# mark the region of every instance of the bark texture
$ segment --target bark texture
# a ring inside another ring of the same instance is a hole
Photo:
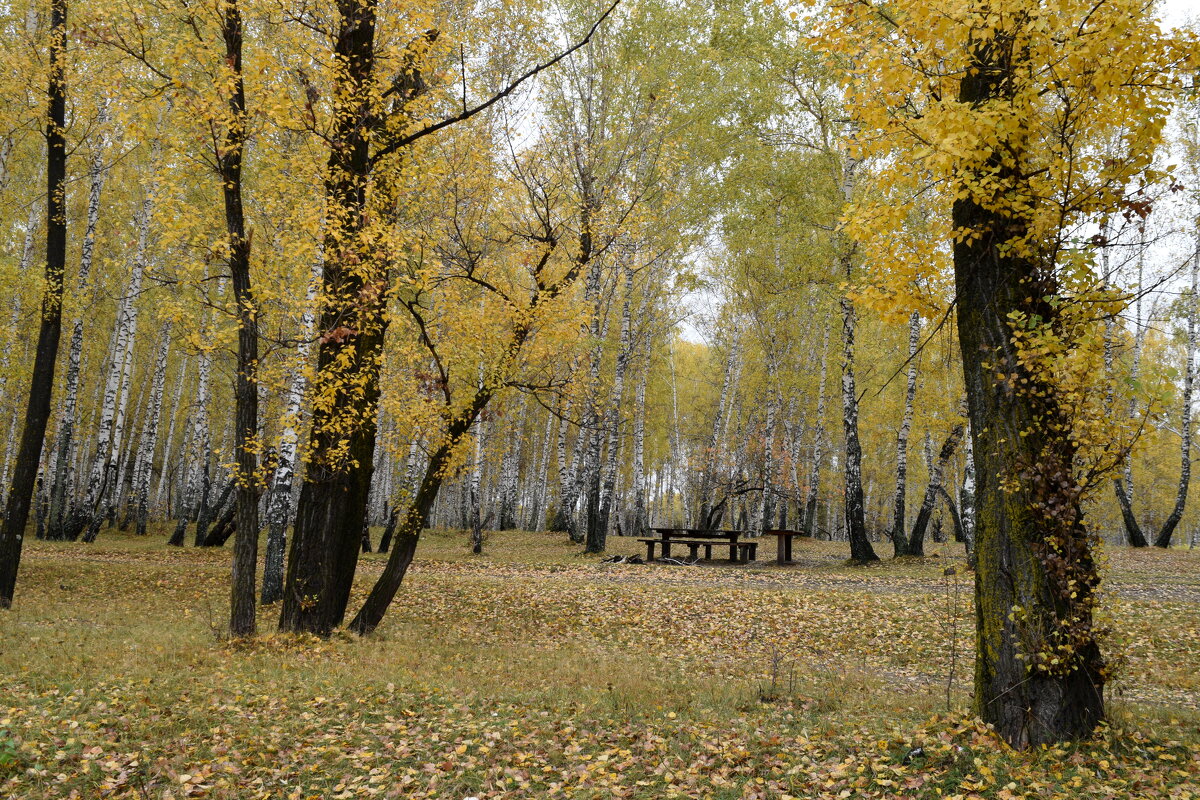
[[[61,317],[67,229],[65,201],[67,151],[64,133],[66,110],[65,60],[67,40],[67,0],[50,0],[50,20],[47,143],[47,237],[44,293],[42,301],[38,339],[23,430],[0,533],[0,608],[9,608],[13,600],[24,535],[34,491],[45,433],[50,414],[58,346],[61,336]]]
[[[1098,581],[1072,471],[1075,450],[1065,410],[1058,404],[1056,390],[1022,367],[1013,344],[1010,313],[1026,314],[1052,326],[1059,317],[1053,264],[1043,265],[1005,248],[1006,243],[1026,230],[1025,221],[982,206],[968,193],[953,204],[954,227],[977,235],[956,241],[953,252],[957,298],[958,327],[976,465],[976,656],[974,708],[1015,748],[1087,736],[1103,718],[1104,665],[1092,629],[1091,606]],[[975,68],[961,80],[959,101],[978,108],[1003,99],[1012,91],[1013,53],[1002,32],[974,50]],[[1000,181],[1020,179],[997,153],[989,166]],[[1017,381],[998,381],[997,373],[1016,374]]]

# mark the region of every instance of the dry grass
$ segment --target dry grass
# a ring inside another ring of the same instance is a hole
[[[844,545],[804,541],[798,567],[605,565],[555,534],[493,533],[483,557],[472,557],[460,532],[434,532],[424,538],[408,581],[378,633],[365,640],[339,635],[326,642],[267,635],[250,644],[228,644],[220,635],[228,606],[228,551],[166,549],[162,537],[103,536],[95,545],[29,543],[15,609],[0,616],[0,670],[9,693],[0,706],[0,795],[16,797],[260,797],[395,796],[752,797],[922,794],[926,792],[1004,797],[1003,773],[1048,786],[1047,796],[1138,796],[1136,786],[1173,791],[1198,779],[1200,762],[1176,753],[1178,744],[1199,742],[1200,553],[1120,550],[1111,554],[1113,648],[1125,657],[1110,703],[1123,731],[1094,745],[1114,772],[1076,770],[1096,792],[1084,794],[1065,771],[997,747],[986,732],[954,716],[929,723],[930,715],[967,709],[973,627],[970,588],[959,548],[940,545],[930,558],[856,568],[846,566]],[[925,739],[978,750],[986,770],[951,759],[919,769],[897,763],[894,750]],[[353,606],[379,571],[384,555],[363,559]],[[639,553],[639,542],[615,539],[609,552]],[[273,628],[275,608],[259,617],[263,631]],[[952,629],[958,653],[950,683]],[[944,577],[946,564],[959,566],[960,576]]]

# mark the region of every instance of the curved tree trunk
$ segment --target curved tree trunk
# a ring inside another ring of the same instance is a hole
[[[1185,298],[1188,304],[1186,354],[1181,406],[1181,463],[1180,478],[1175,503],[1153,543],[1157,548],[1169,548],[1173,534],[1185,510],[1191,472],[1192,404],[1195,375],[1196,346],[1198,333],[1197,314],[1197,305],[1200,299],[1200,241],[1198,241],[1192,260],[1191,277],[1191,291]]]
[[[908,555],[923,556],[924,537],[938,494],[941,489],[945,468],[956,449],[964,434],[964,424],[958,424],[951,430],[943,444],[936,461],[930,464],[929,480],[924,497],[908,541]]]
[[[57,353],[61,332],[61,310],[66,251],[66,220],[65,195],[67,151],[64,134],[66,113],[65,56],[67,37],[67,0],[51,0],[50,9],[48,110],[47,123],[47,235],[45,281],[37,346],[23,428],[12,485],[6,501],[4,518],[0,530],[0,608],[10,608],[13,599],[23,540],[51,407]]]

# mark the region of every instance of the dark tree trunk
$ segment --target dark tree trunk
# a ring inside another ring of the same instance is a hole
[[[477,397],[474,406],[463,415],[452,420],[444,443],[432,453],[420,485],[406,511],[395,535],[395,546],[391,551],[383,572],[373,587],[362,607],[348,627],[359,634],[368,634],[377,627],[400,586],[412,561],[419,538],[442,483],[446,466],[454,449],[469,429],[478,411],[490,400],[490,395]]]
[[[952,429],[943,444],[936,462],[932,467],[928,485],[924,497],[907,543],[907,555],[923,556],[924,536],[941,486],[945,468],[961,440],[964,433],[964,425],[959,424]]]
[[[1131,502],[1122,477],[1118,476],[1114,480],[1114,489],[1122,515],[1123,525],[1128,544],[1132,547],[1139,548],[1145,547],[1149,544],[1133,511]]]
[[[304,476],[288,561],[279,629],[327,636],[343,620],[355,572],[373,470],[380,366],[383,344],[386,283],[380,259],[363,240],[370,161],[369,144],[374,105],[376,3],[372,0],[338,0],[334,61],[338,66],[333,88],[334,106],[325,184],[326,206],[323,276],[325,298],[320,321],[321,338],[314,396],[329,396],[314,405],[308,452],[309,464]]]
[[[182,547],[184,545],[187,522],[187,516],[180,516],[177,521],[175,530],[167,542],[168,546]]]
[[[1028,231],[1024,220],[981,206],[968,190],[953,206],[954,229],[972,231],[974,236],[956,239],[953,250],[960,345],[976,463],[976,609],[977,631],[974,709],[1017,749],[1089,735],[1103,719],[1104,666],[1091,624],[1098,581],[1079,502],[1080,489],[1073,475],[1075,447],[1070,438],[1070,419],[1058,402],[1058,390],[1024,368],[1012,343],[1012,313],[1053,326],[1060,320],[1053,263],[1039,263],[1005,246]],[[975,64],[961,81],[960,101],[975,107],[1002,100],[1013,90],[1014,52],[1007,37],[1000,32],[974,51]],[[1015,154],[997,152],[985,166],[989,182],[1021,182],[1010,165]],[[1015,376],[1004,382],[997,374]]]
[[[939,485],[938,490],[938,494],[942,499],[950,515],[954,529],[954,542],[963,543],[967,542],[966,534],[961,517],[956,504],[944,485]]]
[[[386,526],[379,543],[378,552],[383,553],[389,552],[393,536],[399,519],[400,509],[397,507],[391,510],[388,516]]]
[[[220,543],[216,543],[216,535],[220,526],[220,522],[224,517],[226,505],[236,486],[236,478],[228,482],[222,490],[215,503],[205,511],[206,520],[202,536],[200,530],[200,525],[198,521],[194,546],[201,547],[217,547],[222,546],[225,540],[221,539]],[[213,527],[209,530],[209,521],[215,521]]]
[[[213,508],[210,502],[212,490],[212,481],[210,471],[210,464],[207,458],[202,466],[201,481],[201,489],[199,501],[194,511],[195,516],[194,520],[196,526],[194,531],[193,546],[203,546],[209,527],[214,516],[218,513],[226,495],[222,495],[218,501],[217,508]],[[231,488],[227,485],[226,489]]]
[[[65,55],[67,40],[67,0],[51,0],[49,58],[47,145],[47,234],[45,280],[38,338],[23,429],[0,534],[0,608],[10,608],[13,599],[22,546],[50,412],[58,347],[61,336],[61,317],[66,245],[66,224],[65,193],[67,152],[64,134],[66,108]]]
[[[238,513],[238,507],[236,502],[226,507],[208,534],[204,543],[205,547],[217,548],[223,547],[230,537],[239,530]],[[250,634],[233,634],[237,635],[252,635]]]
[[[257,309],[251,284],[250,268],[251,244],[246,232],[242,196],[242,176],[246,115],[242,62],[243,25],[237,0],[225,0],[223,5],[222,32],[226,53],[226,65],[232,76],[231,91],[227,101],[229,117],[223,144],[218,155],[218,169],[222,180],[230,274],[238,310],[238,367],[235,387],[236,515],[236,537],[232,562],[230,629],[231,636],[253,636],[256,631],[256,601],[255,584],[259,529],[258,518],[259,492],[257,469],[258,396],[257,377],[258,356]]]
[[[585,553],[603,553],[606,545],[606,520],[601,518],[601,477],[598,465],[589,472],[589,484],[586,494],[586,518],[587,516],[585,543]]]

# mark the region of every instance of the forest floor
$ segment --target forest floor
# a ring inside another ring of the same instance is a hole
[[[322,640],[265,634],[252,643],[230,643],[221,636],[228,609],[229,551],[166,548],[164,536],[103,535],[94,545],[27,542],[14,609],[0,615],[0,792],[3,798],[575,798],[963,797],[968,798],[1200,798],[1200,552],[1110,550],[1105,611],[1116,674],[1106,690],[1112,725],[1084,744],[1015,754],[967,715],[972,666],[972,579],[957,545],[934,545],[929,558],[846,567],[844,544],[804,542],[797,567],[606,565],[557,534],[492,533],[483,556],[471,556],[461,532],[427,534],[405,585],[377,634],[364,640],[344,633]],[[361,562],[352,611],[386,558],[376,553]],[[609,553],[638,553],[637,541],[615,539]],[[271,632],[278,609],[264,608],[259,626]]]

